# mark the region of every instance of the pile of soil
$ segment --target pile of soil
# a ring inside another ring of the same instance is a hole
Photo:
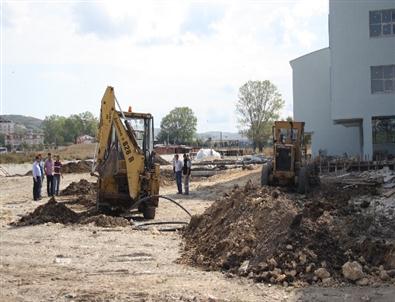
[[[50,222],[57,223],[67,224],[78,223],[80,215],[70,209],[66,207],[63,203],[58,203],[53,196],[47,203],[39,206],[33,212],[21,217],[21,219],[12,225],[21,226],[34,225],[46,223]]]
[[[90,161],[80,160],[82,161],[74,162],[70,162],[62,166],[62,173],[88,173],[90,172],[92,167],[92,163]]]
[[[95,196],[79,195],[77,198],[64,202],[68,204],[69,205],[81,205],[88,209],[92,208],[96,206],[96,198]]]
[[[125,227],[130,225],[130,223],[126,218],[109,216],[97,213],[96,210],[89,209],[89,210],[78,213],[67,207],[64,203],[56,201],[55,197],[52,197],[47,203],[39,206],[31,213],[24,216],[18,221],[11,223],[11,225],[18,226],[25,226],[43,224],[48,222],[66,224],[64,225],[73,224],[87,224],[92,223],[100,227]],[[91,201],[90,199],[79,197],[66,203],[70,204],[84,204]]]
[[[73,182],[63,190],[59,194],[64,196],[68,195],[79,195],[96,194],[97,190],[97,183],[90,182],[84,179],[82,179],[78,182]]]
[[[393,259],[395,250],[392,238],[382,238],[376,233],[373,237],[370,233],[371,228],[359,206],[350,203],[350,198],[356,194],[367,193],[362,190],[351,188],[344,190],[330,186],[324,188],[308,197],[282,192],[275,188],[258,188],[248,183],[244,188],[235,188],[228,194],[218,200],[201,215],[193,216],[183,235],[185,240],[184,251],[180,261],[212,270],[219,270],[248,277],[260,282],[301,285],[322,282],[329,284],[336,282],[350,281],[343,276],[342,267],[347,261],[358,261],[363,268],[364,274],[369,277],[367,283],[380,280],[382,270],[395,268],[388,259]],[[387,271],[393,277],[395,271]]]
[[[85,218],[81,220],[81,224],[86,224],[93,223],[97,226],[102,227],[119,227],[117,226],[125,227],[130,225],[130,223],[126,218],[120,217],[107,216],[102,214],[98,215],[97,215]]]
[[[164,159],[164,158],[157,154],[155,157],[155,163],[157,163],[161,165],[170,165],[171,163]]]

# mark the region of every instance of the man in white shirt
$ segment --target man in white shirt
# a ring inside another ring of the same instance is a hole
[[[173,166],[176,178],[177,187],[178,191],[178,194],[182,194],[182,178],[183,162],[179,159],[179,155],[177,154],[176,154],[174,160],[174,166]]]
[[[33,164],[32,170],[33,180],[33,198],[36,202],[37,201],[42,198],[40,198],[40,194],[42,181],[41,182],[42,176],[42,174],[40,166],[40,160],[39,156],[36,156],[35,161]]]

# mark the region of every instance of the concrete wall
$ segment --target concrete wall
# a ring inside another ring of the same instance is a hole
[[[389,93],[371,94],[370,66],[374,66],[395,64],[395,36],[375,37],[369,37],[369,11],[388,9],[395,9],[395,0],[376,0],[358,1],[338,0],[330,2],[329,27],[329,39],[331,62],[331,83],[332,119],[338,120],[358,118],[363,119],[363,155],[371,157],[373,153],[371,120],[371,116],[386,116],[395,114],[395,93]]]
[[[358,127],[345,127],[341,125],[334,125],[331,115],[330,86],[330,52],[329,47],[321,50],[314,52],[291,61],[291,65],[293,70],[293,97],[294,119],[297,121],[306,121],[305,132],[312,132],[312,152],[315,157],[320,149],[326,150],[328,155],[341,155],[346,152],[350,155],[359,155],[361,150],[360,139],[360,131]]]

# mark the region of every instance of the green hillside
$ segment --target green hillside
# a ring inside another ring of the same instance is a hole
[[[29,129],[36,130],[41,129],[42,120],[33,117],[21,115],[0,115],[0,117],[4,119],[9,120],[15,123],[24,125],[27,129]]]

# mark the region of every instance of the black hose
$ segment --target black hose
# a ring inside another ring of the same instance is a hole
[[[175,204],[187,213],[190,217],[192,216],[190,212],[173,199],[166,196],[160,195],[154,195],[146,197],[145,197],[138,200],[132,207],[136,208],[143,202],[147,200],[149,200],[153,198],[162,198],[171,202]],[[182,224],[187,225],[190,223],[183,221],[178,221],[180,222],[174,221],[162,221],[160,222],[149,222],[136,225],[135,228],[140,228],[145,226],[154,225],[177,224]],[[161,229],[158,231],[176,231],[182,228],[183,227],[173,227],[175,228],[167,229]]]
[[[133,206],[133,208],[138,208],[139,205],[143,202],[147,200],[149,200],[155,198],[162,198],[174,203],[175,204],[187,213],[190,217],[192,216],[191,213],[182,206],[179,203],[172,199],[166,196],[160,195],[153,195],[151,196],[145,197],[138,200]]]

